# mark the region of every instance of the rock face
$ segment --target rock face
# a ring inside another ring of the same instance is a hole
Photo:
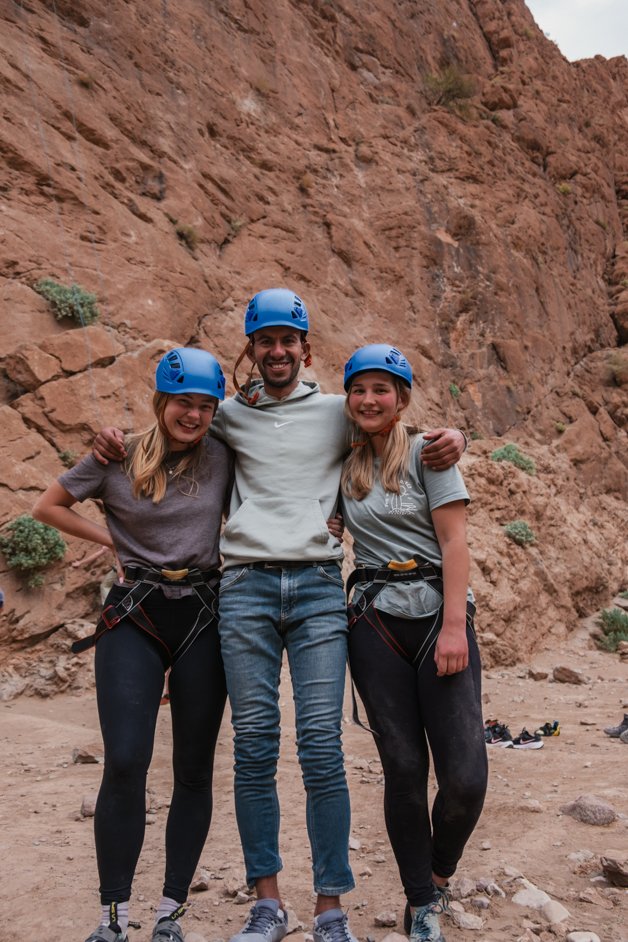
[[[416,372],[415,414],[421,426],[460,425],[476,439],[462,467],[473,495],[468,526],[486,663],[514,663],[548,637],[565,640],[578,617],[589,613],[624,587],[627,475],[626,407],[628,310],[628,64],[624,58],[568,63],[536,26],[523,0],[445,0],[440,4],[330,2],[266,4],[258,0],[210,5],[194,0],[163,4],[58,0],[54,3],[4,5],[0,13],[4,55],[0,64],[3,237],[0,243],[0,305],[2,311],[0,525],[30,510],[37,495],[106,423],[139,428],[149,417],[151,369],[168,344],[202,343],[218,355],[228,372],[241,347],[244,304],[258,288],[287,284],[303,295],[312,316],[313,378],[339,392],[342,363],[360,343],[386,339],[403,346]],[[0,696],[31,689],[41,647],[70,620],[94,617],[105,561],[85,571],[67,566],[91,551],[73,540],[66,561],[47,571],[45,589],[29,590],[10,572],[0,571],[6,601],[0,631]],[[101,320],[87,328],[57,320],[33,285],[48,276],[97,294]],[[489,457],[505,441],[514,441],[538,465],[535,477]],[[503,525],[524,518],[537,539],[525,548],[506,540]]]

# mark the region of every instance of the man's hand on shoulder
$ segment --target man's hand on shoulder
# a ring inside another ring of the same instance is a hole
[[[92,447],[92,452],[97,461],[105,465],[109,463],[110,460],[120,462],[126,457],[126,451],[124,447],[124,435],[122,431],[114,427],[108,427],[101,430],[97,435]]]
[[[456,429],[440,428],[423,433],[423,437],[431,443],[423,447],[421,454],[421,461],[432,470],[439,471],[445,470],[454,465],[459,461],[467,446],[467,442],[463,433]]]

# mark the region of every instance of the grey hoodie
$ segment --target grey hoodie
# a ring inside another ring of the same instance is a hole
[[[211,433],[229,445],[235,451],[235,480],[232,493],[229,518],[223,533],[220,547],[226,567],[258,561],[287,560],[291,561],[342,560],[341,544],[329,534],[326,521],[336,511],[342,462],[347,449],[348,425],[344,412],[344,396],[322,394],[317,383],[303,382],[285,399],[278,400],[268,395],[260,380],[253,388],[261,394],[253,407],[239,394],[221,404],[211,427]]]

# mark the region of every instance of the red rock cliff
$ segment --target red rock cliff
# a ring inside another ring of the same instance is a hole
[[[0,302],[2,306],[0,524],[29,509],[40,490],[64,468],[59,455],[83,453],[103,423],[138,427],[148,416],[151,367],[168,344],[204,343],[229,366],[241,348],[245,301],[260,287],[288,284],[304,296],[313,320],[314,377],[337,392],[343,360],[362,342],[389,339],[410,355],[418,380],[416,411],[421,425],[458,424],[475,438],[462,467],[474,497],[468,519],[486,661],[513,661],[547,638],[566,639],[576,620],[626,586],[626,412],[628,299],[628,62],[623,58],[569,63],[538,29],[522,0],[367,1],[302,0],[161,1],[23,0],[0,6],[2,45]],[[90,550],[73,540],[65,560],[46,572],[44,589],[30,590],[11,573],[0,573],[7,599],[0,629],[0,697],[79,684],[87,669],[65,653],[75,619],[93,618],[103,564],[76,571],[67,564]],[[81,285],[99,296],[99,323],[79,329],[58,321],[32,286],[43,276]],[[535,477],[489,458],[494,447],[514,440],[538,464]],[[505,539],[502,526],[521,517],[536,531],[537,544],[523,549]]]

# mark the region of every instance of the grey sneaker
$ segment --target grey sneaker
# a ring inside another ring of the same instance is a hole
[[[440,930],[439,919],[439,915],[443,910],[442,905],[437,901],[424,906],[416,908],[413,915],[410,933],[410,942],[445,942],[445,939]]]
[[[628,731],[628,714],[624,714],[623,721],[618,725],[614,727],[610,727],[604,728],[604,733],[612,738],[620,738],[623,732]]]
[[[348,925],[348,919],[345,913],[340,909],[333,909],[324,912],[315,917],[313,932],[313,942],[358,942],[350,931]]]
[[[628,729],[626,729],[618,736],[619,740],[623,743],[628,744]]]
[[[279,942],[286,936],[288,928],[287,916],[279,906],[279,901],[271,899],[261,899],[251,909],[243,930],[231,937],[230,942]]]

